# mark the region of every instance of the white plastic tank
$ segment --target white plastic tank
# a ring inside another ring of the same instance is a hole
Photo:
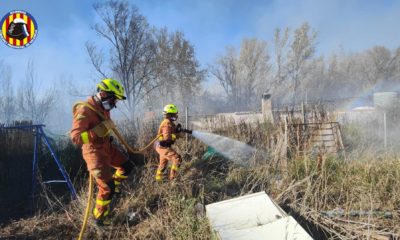
[[[373,95],[374,106],[377,108],[382,108],[386,109],[399,103],[398,98],[398,93],[396,92],[375,92]]]

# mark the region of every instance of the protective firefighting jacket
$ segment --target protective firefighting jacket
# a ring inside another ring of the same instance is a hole
[[[73,109],[73,125],[70,133],[72,142],[77,145],[82,145],[82,153],[85,157],[85,155],[93,155],[100,156],[104,154],[108,154],[110,151],[111,145],[110,143],[111,139],[110,135],[111,131],[110,127],[112,123],[110,119],[110,113],[106,111],[101,107],[101,103],[95,101],[93,96],[87,99],[87,104],[94,108],[105,116],[105,120],[101,119],[99,115],[94,111],[87,107],[82,104],[76,104]],[[98,167],[98,161],[91,161],[87,162],[89,170]]]
[[[159,139],[158,140],[161,147],[170,147],[175,141],[177,137],[179,137],[179,135],[177,135],[176,129],[176,125],[169,119],[167,118],[163,120],[159,127],[158,133],[159,137]]]

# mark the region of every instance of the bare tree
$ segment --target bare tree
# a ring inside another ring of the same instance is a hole
[[[327,78],[326,69],[324,58],[321,56],[316,58],[312,59],[308,62],[309,72],[302,81],[302,83],[299,88],[299,92],[303,94],[302,102],[306,103],[311,101],[312,102],[319,102],[319,99],[321,99],[321,96],[326,96],[323,92],[325,91],[326,87],[330,82]]]
[[[127,98],[127,106],[133,118],[137,106],[147,94],[157,87],[156,82],[157,72],[155,67],[156,46],[154,38],[154,32],[149,26],[146,19],[141,15],[136,7],[124,1],[119,1],[111,0],[100,4],[96,4],[94,8],[101,20],[101,22],[92,27],[98,35],[109,43],[108,52],[109,52],[108,61],[105,60],[105,56],[91,43],[87,43],[87,50],[91,59],[93,66],[102,77],[114,76],[121,81],[126,90]],[[106,63],[108,71],[103,68]]]
[[[243,98],[242,101],[245,106],[249,106],[254,103],[254,100],[258,100],[261,95],[264,91],[269,91],[271,84],[268,80],[268,74],[271,67],[269,63],[270,56],[267,52],[267,42],[254,39],[243,39],[241,46],[239,60],[239,70],[242,94]],[[258,95],[258,98],[254,97]]]
[[[239,56],[236,52],[235,48],[231,47],[227,49],[225,54],[217,58],[214,66],[210,66],[210,72],[216,77],[226,93],[229,102],[232,103],[234,110],[247,109],[254,103],[257,98],[257,94],[260,94],[257,88],[261,88],[268,87],[267,76],[270,69],[269,58],[267,51],[267,42],[255,39],[244,39],[241,44]]]
[[[12,83],[12,78],[11,69],[7,66],[5,66],[1,61],[0,63],[0,77],[1,75],[0,82],[0,123],[11,123],[15,118],[17,113],[16,111],[14,91]]]
[[[292,86],[293,94],[293,104],[297,103],[298,95],[298,91],[302,80],[306,78],[309,73],[311,68],[307,64],[312,57],[315,51],[315,46],[316,32],[311,31],[310,27],[308,23],[303,23],[299,28],[294,31],[293,41],[290,46],[290,49],[288,53],[288,63],[287,61],[288,77],[290,82]]]
[[[174,54],[173,60],[174,62],[174,68],[176,72],[177,78],[180,81],[176,85],[177,98],[179,99],[182,104],[186,106],[194,100],[197,95],[198,97],[200,90],[200,84],[204,79],[205,71],[200,69],[199,63],[195,57],[195,53],[194,48],[184,37],[183,33],[177,32],[171,35],[172,47],[172,51]]]
[[[282,33],[281,34],[281,29],[277,28],[275,31],[274,40],[274,57],[275,55],[274,64],[275,71],[273,85],[272,87],[276,87],[276,86],[284,83],[287,77],[287,70],[285,67],[287,63],[287,54],[289,42],[289,35],[290,31],[289,28],[285,28],[284,32]]]
[[[376,46],[360,53],[353,53],[349,54],[341,53],[337,54],[335,53],[329,57],[326,66],[322,59],[316,58],[310,59],[307,64],[309,69],[307,76],[302,81],[301,88],[307,89],[310,97],[314,100],[318,99],[329,100],[349,100],[353,98],[359,98],[361,102],[367,99],[361,100],[372,94],[373,91],[392,90],[397,90],[399,71],[399,50],[392,51],[382,46]]]
[[[223,88],[228,99],[228,102],[233,104],[234,108],[240,105],[239,93],[240,88],[238,76],[239,68],[238,70],[237,55],[235,49],[232,47],[228,47],[225,54],[217,57],[216,61],[214,65],[209,67],[211,72],[217,79]]]
[[[194,47],[186,40],[182,32],[168,33],[166,27],[157,32],[157,53],[156,58],[158,77],[157,76],[158,88],[151,94],[149,94],[146,100],[148,106],[158,108],[169,102],[173,102],[176,104],[183,106],[187,106],[194,102],[194,99],[200,94],[200,84],[204,77],[204,70],[201,70],[195,56]]]
[[[361,54],[360,59],[362,61],[362,65],[363,69],[361,70],[365,73],[365,77],[368,81],[368,85],[371,86],[375,85],[381,81],[388,81],[386,82],[392,81],[396,74],[396,64],[400,60],[400,56],[398,51],[393,53],[388,49],[382,46],[376,46],[371,49],[367,50],[364,54]]]
[[[37,76],[34,67],[33,61],[29,60],[26,73],[26,78],[19,89],[18,98],[18,106],[19,110],[20,118],[24,120],[32,120],[33,123],[45,123],[50,112],[56,99],[57,93],[54,88],[50,88],[40,92],[40,88],[38,85]]]

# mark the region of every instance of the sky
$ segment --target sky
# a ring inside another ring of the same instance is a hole
[[[400,46],[400,31],[398,21],[400,14],[400,1],[384,0],[286,0],[139,0],[131,0],[130,3],[135,4],[151,25],[158,28],[167,27],[169,31],[181,31],[195,48],[197,58],[203,68],[212,63],[217,56],[223,53],[227,46],[239,46],[243,38],[257,38],[272,43],[274,29],[288,27],[292,29],[299,27],[303,22],[308,22],[313,30],[317,32],[317,54],[326,56],[343,49],[347,52],[359,52],[377,45],[382,45],[392,49]],[[28,61],[33,61],[41,90],[53,85],[61,86],[65,89],[76,88],[83,97],[93,93],[97,79],[85,49],[85,41],[91,41],[100,45],[105,43],[94,34],[91,28],[98,20],[93,8],[94,0],[0,0],[0,19],[11,10],[24,10],[34,17],[38,25],[38,35],[34,43],[23,49],[13,49],[0,42],[0,60],[11,69],[13,82],[16,87],[23,82]]]
[[[400,32],[398,21],[400,14],[400,1],[346,0],[327,0],[323,1],[311,0],[276,1],[272,0],[166,0],[130,0],[131,3],[136,5],[151,25],[158,27],[166,27],[171,31],[182,31],[195,48],[197,57],[202,67],[206,67],[213,62],[218,55],[223,53],[227,46],[239,46],[242,39],[254,37],[272,42],[274,29],[287,27],[296,28],[307,21],[318,34],[317,41],[317,54],[328,55],[341,49],[351,52],[358,52],[376,45],[383,45],[389,48],[395,48],[399,46],[400,40]],[[95,1],[91,0],[82,1],[74,0],[2,0],[0,7],[0,13],[1,17],[12,10],[23,10],[33,15],[38,24],[38,37],[32,45],[24,49],[13,49],[0,42],[0,59],[12,69],[13,80],[16,84],[24,79],[27,60],[33,60],[38,75],[45,85],[60,79],[72,79],[74,85],[79,86],[83,85],[87,86],[96,82],[95,75],[84,46],[86,41],[90,41],[102,43],[90,28],[98,20],[92,6]]]

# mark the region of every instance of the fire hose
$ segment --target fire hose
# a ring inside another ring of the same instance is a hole
[[[132,153],[142,153],[148,148],[157,140],[159,136],[158,135],[152,140],[143,148],[138,150],[134,150],[127,142],[120,132],[116,129],[115,124],[110,120],[112,124],[111,130],[128,151]],[[92,199],[93,187],[93,178],[89,173],[89,181],[88,200],[87,205],[82,225],[78,240],[82,240],[90,213]],[[102,113],[85,102],[77,102],[74,107],[78,105],[82,105],[88,108],[97,113],[102,120],[106,120],[107,118]]]

